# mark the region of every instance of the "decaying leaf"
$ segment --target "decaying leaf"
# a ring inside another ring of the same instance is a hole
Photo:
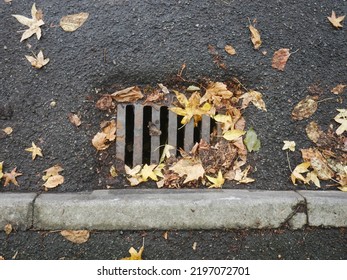
[[[117,170],[116,169],[114,165],[113,164],[110,168],[110,175],[114,178],[118,176]]]
[[[13,131],[12,127],[7,127],[2,130],[8,135],[11,135]]]
[[[307,174],[306,178],[307,182],[308,183],[312,181],[319,189],[321,187],[319,177],[318,179],[318,175],[316,171],[312,171],[308,173]]]
[[[1,163],[0,161],[0,180],[2,178],[4,174],[3,173],[3,162],[4,164],[3,160]]]
[[[251,33],[251,40],[253,44],[255,50],[259,49],[262,43],[260,36],[260,34],[258,30],[251,24],[249,25],[249,29]]]
[[[10,173],[4,173],[2,177],[5,179],[4,186],[5,187],[11,183],[12,183],[17,186],[19,186],[18,181],[17,183],[16,177],[20,176],[23,174],[21,173],[17,173],[16,170],[18,168],[14,168]]]
[[[315,121],[311,121],[307,126],[305,130],[308,137],[312,142],[317,143],[320,138],[321,138],[324,133],[319,126]]]
[[[169,94],[170,92],[166,86],[165,86],[161,83],[158,84],[158,85],[163,93],[165,94]]]
[[[115,107],[115,105],[112,98],[110,94],[105,94],[97,101],[96,106],[97,108],[101,110],[105,110],[114,109]]]
[[[206,175],[206,177],[212,184],[212,185],[208,187],[210,188],[222,188],[223,183],[224,185],[225,180],[222,174],[221,170],[219,170],[218,175],[216,178]]]
[[[337,28],[341,28],[343,27],[341,23],[344,20],[345,16],[346,15],[342,16],[336,17],[336,15],[334,11],[332,11],[332,13],[330,17],[327,17],[333,26]]]
[[[139,87],[135,86],[132,86],[122,90],[118,91],[115,92],[110,95],[116,102],[127,102],[131,103],[143,98],[143,95]]]
[[[239,168],[236,170],[234,180],[235,180],[239,183],[241,183],[245,184],[250,183],[256,181],[252,178],[249,178],[248,175],[248,173],[251,167],[249,164],[242,172],[240,168]]]
[[[344,166],[343,170],[342,171],[338,173],[338,182],[340,186],[337,188],[340,189],[342,191],[346,192],[347,190],[347,166]]]
[[[295,141],[289,141],[285,140],[283,141],[284,143],[284,147],[283,145],[282,150],[286,150],[288,149],[293,152],[295,151],[295,147],[296,145]]]
[[[233,94],[230,90],[227,89],[227,85],[225,83],[219,82],[214,82],[209,84],[206,90],[206,93],[202,96],[200,100],[200,104],[201,104],[207,101],[217,107],[220,106],[223,100],[227,100],[231,98],[232,98]]]
[[[308,118],[314,114],[318,107],[318,105],[317,101],[318,97],[316,96],[307,96],[297,104],[294,108],[292,112],[292,118],[295,120],[301,120],[307,118]]]
[[[169,168],[171,170],[178,174],[180,177],[186,176],[186,177],[183,183],[186,183],[194,180],[198,180],[204,176],[205,172],[200,159],[196,159],[191,157],[187,157],[179,160],[179,161]]]
[[[311,167],[313,168],[317,175],[319,179],[326,180],[327,180],[331,179],[334,175],[334,173],[329,166],[327,161],[323,156],[319,150],[311,148],[307,149],[302,149],[301,151],[303,160],[306,162],[309,162]]]
[[[81,244],[87,242],[90,236],[90,232],[87,230],[62,230],[60,233],[62,236],[71,242],[78,244]]]
[[[37,156],[43,157],[42,151],[40,147],[39,149],[38,145],[37,147],[33,141],[32,143],[32,147],[26,149],[24,150],[32,153],[32,159],[33,161],[36,157]]]
[[[346,84],[338,84],[338,85],[334,87],[331,91],[332,93],[338,95],[338,94],[342,94],[344,91],[344,90],[347,86]]]
[[[29,27],[30,28],[24,31],[26,32],[23,33],[20,41],[22,42],[23,40],[27,39],[33,35],[36,34],[38,40],[40,39],[42,34],[40,26],[42,26],[44,23],[42,19],[42,11],[36,9],[35,2],[32,6],[31,10],[31,14],[32,18],[28,18],[21,15],[13,15],[20,23]]]
[[[296,185],[296,180],[300,180],[301,181],[305,184],[309,182],[307,180],[305,177],[304,178],[302,174],[307,172],[309,171],[308,169],[310,166],[310,162],[304,162],[296,166],[291,175],[291,179],[293,184]]]
[[[31,63],[31,65],[37,69],[39,69],[46,65],[50,61],[49,58],[44,58],[43,53],[41,50],[36,57],[30,56],[25,56],[27,60]]]
[[[76,30],[83,25],[86,20],[88,19],[89,15],[89,13],[81,12],[81,13],[70,15],[65,16],[61,18],[60,23],[61,28],[65,31],[68,32],[72,32]]]
[[[335,116],[334,120],[341,125],[337,128],[336,133],[337,135],[341,135],[342,134],[346,131],[347,131],[347,109],[337,109],[339,112],[339,114]]]
[[[256,133],[253,128],[250,128],[247,132],[245,137],[244,142],[246,146],[248,151],[250,152],[255,151],[259,151],[259,150],[261,146],[260,140],[258,138]]]
[[[126,257],[121,259],[122,260],[142,260],[142,255],[144,251],[144,241],[143,239],[143,244],[139,250],[138,252],[137,250],[132,247],[129,249],[130,257]]]
[[[110,120],[112,121],[105,121],[100,124],[102,131],[97,133],[93,138],[92,141],[93,146],[98,150],[104,150],[108,148],[112,141],[114,141],[116,137],[116,124],[115,120]]]
[[[233,46],[229,45],[226,45],[224,48],[226,52],[230,55],[235,55],[236,53],[236,52]]]
[[[288,48],[284,48],[277,50],[274,54],[272,60],[272,67],[281,71],[284,71],[288,58],[289,60],[290,53]]]
[[[63,169],[61,166],[57,165],[54,166],[45,170],[44,172],[46,173],[42,178],[45,182],[43,186],[47,189],[55,188],[56,187],[64,182],[64,177],[58,173],[64,170]]]
[[[81,120],[79,116],[77,114],[69,113],[68,116],[70,122],[77,127],[79,127],[81,124]]]
[[[4,230],[6,234],[7,235],[8,235],[12,232],[13,228],[11,224],[6,224],[4,228]]]
[[[259,109],[264,110],[262,111],[267,111],[265,103],[262,98],[262,94],[260,92],[252,90],[250,90],[242,95],[240,98],[244,99],[243,100],[241,107],[243,109],[247,107],[250,102]]]

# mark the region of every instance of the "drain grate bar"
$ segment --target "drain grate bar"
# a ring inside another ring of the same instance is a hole
[[[120,103],[117,107],[117,127],[116,136],[116,158],[120,160],[124,161],[125,157],[125,146],[126,118],[126,106]]]
[[[134,107],[134,131],[133,152],[133,165],[135,166],[141,164],[142,164],[143,146],[143,106],[139,104],[135,104]]]
[[[155,135],[154,133],[151,137],[151,163],[156,163],[159,161],[160,143],[160,135]],[[152,119],[151,121],[155,126],[159,131],[160,129],[160,106],[158,109],[153,107],[152,108]]]
[[[189,123],[188,123],[182,128],[180,129],[184,129],[184,150],[188,152],[189,151],[191,150],[194,144],[194,119],[192,118]]]
[[[174,113],[170,111],[169,110],[168,119],[168,144],[174,147],[177,147],[177,115]],[[171,150],[170,152],[172,155],[176,155],[176,151],[175,150]]]
[[[202,138],[205,142],[210,143],[210,126],[211,120],[209,116],[204,115],[202,116],[201,129],[201,140]]]

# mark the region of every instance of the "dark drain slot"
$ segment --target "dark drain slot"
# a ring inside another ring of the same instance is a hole
[[[117,158],[123,161],[130,166],[135,166],[139,164],[146,164],[158,163],[164,147],[167,144],[174,146],[178,152],[180,147],[186,151],[190,151],[194,144],[202,139],[209,143],[212,126],[216,126],[208,116],[203,116],[202,121],[198,123],[198,127],[194,127],[194,120],[192,119],[189,123],[182,127],[181,121],[182,117],[177,115],[172,112],[165,106],[159,106],[155,107],[149,106],[143,106],[139,104],[131,105],[119,104],[117,107],[117,133],[116,148]]]

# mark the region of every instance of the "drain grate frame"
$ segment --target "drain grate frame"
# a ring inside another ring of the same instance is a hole
[[[117,126],[116,149],[116,158],[122,161],[129,166],[135,166],[141,164],[156,164],[158,163],[165,144],[169,144],[177,149],[181,148],[186,151],[190,151],[194,144],[202,139],[208,143],[210,142],[210,135],[215,124],[210,117],[205,115],[203,116],[199,126],[195,127],[193,119],[183,127],[180,123],[181,117],[169,110],[168,106],[160,105],[145,105],[137,103],[134,104],[122,103],[117,104]],[[173,155],[176,155],[176,151],[172,151]]]

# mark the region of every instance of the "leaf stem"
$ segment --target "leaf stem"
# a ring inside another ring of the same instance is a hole
[[[286,154],[287,158],[288,166],[291,172],[292,174],[293,172],[293,171],[291,167],[289,156],[288,150],[287,149]]]

